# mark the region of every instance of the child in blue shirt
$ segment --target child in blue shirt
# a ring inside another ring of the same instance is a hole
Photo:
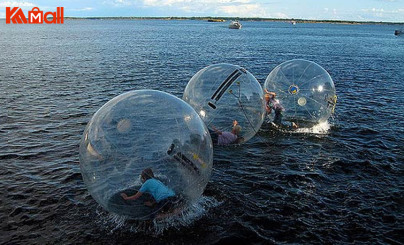
[[[177,200],[176,194],[173,190],[166,186],[160,181],[154,178],[153,172],[151,168],[146,168],[148,169],[143,170],[141,174],[141,181],[144,183],[136,194],[128,197],[125,193],[121,193],[122,198],[126,200],[136,200],[145,193],[150,193],[154,200],[145,202],[145,205],[151,207],[155,207],[156,212],[159,211],[165,212],[169,211],[173,207]]]

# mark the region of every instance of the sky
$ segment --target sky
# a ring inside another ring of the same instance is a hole
[[[23,1],[19,0],[9,1],[0,0],[0,18],[5,18],[6,7],[21,7],[25,14],[34,7],[38,7],[44,11],[56,11],[56,7],[64,7],[65,16],[74,17],[128,17],[132,16],[139,17],[205,17],[209,16],[214,17],[250,17],[273,18],[300,19],[323,20],[344,20],[361,21],[404,22],[404,0],[101,0],[97,1],[93,0],[63,0],[59,1],[51,0],[31,0]]]

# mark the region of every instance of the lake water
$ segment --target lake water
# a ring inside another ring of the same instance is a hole
[[[66,20],[64,25],[7,25],[0,20],[0,162],[0,244],[81,244],[96,243],[111,244],[134,243],[141,244],[288,243],[358,243],[404,244],[404,185],[403,181],[404,131],[404,99],[402,89],[404,74],[404,37],[394,35],[395,25],[377,25],[298,24],[263,22],[244,22],[241,30],[227,29],[228,23],[211,23],[202,21],[122,20]],[[325,68],[333,78],[338,96],[335,117],[329,121],[330,127],[327,134],[285,133],[263,130],[249,142],[237,147],[215,148],[213,173],[202,198],[192,214],[182,223],[165,226],[124,220],[103,210],[90,196],[82,180],[79,166],[78,147],[85,126],[95,112],[107,101],[126,91],[145,88],[162,90],[181,97],[188,81],[200,69],[214,63],[229,63],[242,66],[255,75],[261,84],[275,66],[285,61],[297,58],[311,60]]]

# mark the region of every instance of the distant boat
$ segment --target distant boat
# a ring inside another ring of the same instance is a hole
[[[292,26],[293,25],[296,25],[296,21],[291,21]]]
[[[208,19],[208,22],[225,22],[225,20],[223,19]]]
[[[239,21],[232,21],[229,26],[230,29],[241,29],[242,25]]]
[[[394,32],[395,35],[399,35],[403,34],[403,30],[395,30],[395,34]]]

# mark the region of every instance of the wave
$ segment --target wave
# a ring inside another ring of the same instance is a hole
[[[0,160],[17,159],[19,159],[28,160],[37,158],[42,157],[48,154],[48,152],[39,152],[35,153],[27,154],[22,154],[12,153],[4,154],[0,155]]]
[[[211,197],[203,196],[195,203],[185,208],[177,215],[158,220],[140,221],[132,220],[127,217],[107,212],[99,206],[97,207],[98,218],[99,218],[97,222],[106,230],[110,233],[114,233],[124,231],[153,235],[153,236],[162,234],[166,231],[173,229],[178,229],[189,226],[199,219],[209,211],[209,209],[219,206],[222,203]]]

